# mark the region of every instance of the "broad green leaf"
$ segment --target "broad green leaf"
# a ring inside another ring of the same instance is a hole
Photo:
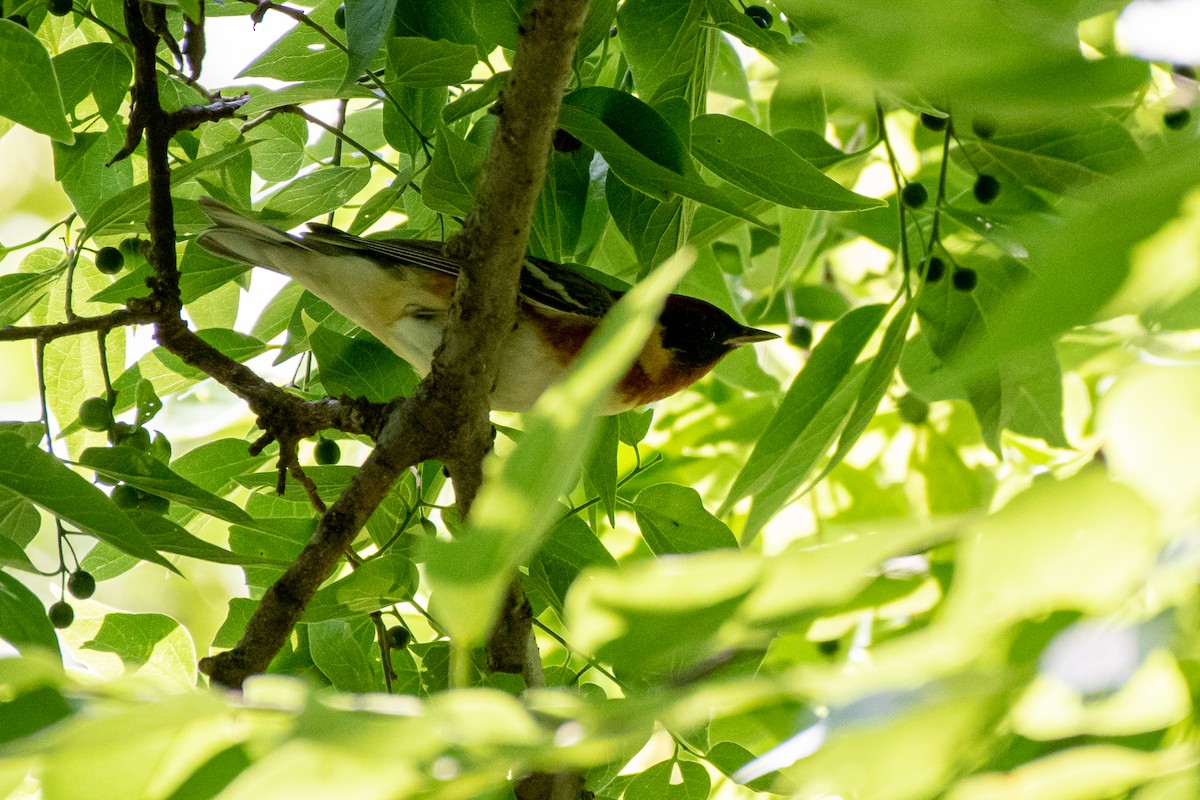
[[[190,533],[180,525],[168,518],[148,511],[132,509],[125,512],[143,534],[151,540],[159,551],[215,563],[243,566],[260,565],[285,566],[290,562],[286,560],[264,557],[249,553],[236,553],[208,542]]]
[[[474,46],[441,40],[437,41],[414,37],[392,37],[387,44],[389,70],[388,79],[390,84],[419,88],[428,88],[457,85],[469,79],[479,56]]]
[[[855,309],[837,321],[825,334],[812,352],[804,368],[789,388],[778,410],[756,445],[749,459],[735,480],[719,513],[723,515],[739,500],[750,495],[760,496],[771,486],[787,486],[789,492],[799,486],[812,464],[811,460],[822,453],[805,453],[801,463],[795,463],[802,441],[801,434],[811,427],[822,407],[830,401],[885,316],[888,306],[877,304]]]
[[[1030,122],[1019,121],[999,121],[994,133],[985,140],[974,136],[962,138],[961,152],[974,170],[997,177],[1003,186],[1016,185],[1031,186],[1060,193],[1095,182],[1140,162],[1142,154],[1131,134],[1118,119],[1104,112],[1088,110]]]
[[[46,134],[55,141],[70,145],[74,140],[74,134],[67,122],[58,80],[46,47],[26,28],[10,20],[0,19],[0,115],[39,133]]]
[[[566,600],[567,638],[572,644],[614,666],[619,674],[647,676],[686,668],[689,664],[715,654],[720,645],[713,637],[757,585],[763,570],[760,559],[731,550],[636,562],[621,569],[589,569],[574,584]]]
[[[105,232],[110,228],[122,225],[135,225],[138,230],[144,230],[147,209],[149,204],[148,183],[141,182],[109,198],[94,210],[81,237],[81,241],[86,241]],[[246,152],[254,143],[249,140],[233,144],[219,152],[197,158],[172,170],[172,187],[177,190],[183,184],[208,170],[215,169]]]
[[[724,548],[737,548],[738,542],[728,527],[705,509],[701,498],[694,488],[665,483],[652,486],[640,492],[632,505],[643,538],[654,553],[659,556],[683,553],[691,553]]]
[[[580,573],[586,568],[592,566],[618,566],[616,561],[588,525],[575,514],[563,519],[551,528],[540,548],[529,562],[529,579],[541,589],[546,600],[561,614],[568,590]]]
[[[355,83],[366,69],[373,58],[383,44],[394,12],[397,0],[349,0],[345,5],[345,25],[348,62],[343,83],[349,85]],[[389,71],[394,68],[389,63]]]
[[[330,619],[352,618],[400,602],[411,600],[418,581],[416,567],[408,557],[397,553],[390,553],[378,558],[367,560],[350,574],[318,590],[307,605],[303,619],[308,623]]]
[[[136,488],[182,504],[223,520],[249,527],[258,527],[260,523],[256,522],[239,507],[185,480],[176,474],[166,465],[149,455],[129,447],[113,447],[109,448],[92,448],[84,451],[80,458],[80,465],[93,469],[111,480],[123,481]]]
[[[84,640],[78,645],[79,657],[84,663],[89,663],[89,652],[113,654],[119,658],[122,669],[115,674],[137,674],[144,677],[159,677],[169,680],[178,688],[188,690],[196,685],[196,654],[191,637],[178,621],[162,614],[134,614],[110,612],[98,621],[90,620],[85,634],[83,620],[78,628],[72,625],[71,638]]]
[[[238,78],[251,77],[275,78],[287,82],[306,83],[332,81],[342,85],[347,71],[347,55],[308,25],[296,25],[238,73]],[[333,16],[342,0],[321,0],[313,4],[309,16],[327,31],[337,32]]]
[[[303,165],[305,160],[304,148],[307,143],[307,122],[297,115],[281,113],[245,133],[247,139],[259,142],[254,149],[253,171],[265,180],[272,182],[287,181],[294,177]]]
[[[46,610],[36,595],[15,578],[0,570],[0,638],[6,641],[19,651],[25,652],[30,647],[44,648],[58,655],[59,645],[55,631],[46,615]]]
[[[161,556],[124,513],[117,509],[100,490],[52,456],[36,447],[30,447],[16,434],[0,432],[0,450],[7,454],[6,460],[0,464],[0,484],[83,531],[129,554],[176,572],[175,568]]]
[[[792,148],[752,125],[722,114],[706,114],[692,120],[691,147],[697,159],[719,176],[750,193],[772,202],[791,207],[833,210],[856,210],[882,206],[882,201],[856,194],[829,178],[798,155]]]
[[[707,800],[712,781],[703,765],[695,762],[669,760],[658,763],[639,774],[629,785],[622,796],[627,800]],[[678,769],[680,781],[675,782],[673,776]]]
[[[350,623],[344,620],[334,619],[308,624],[310,651],[315,664],[338,691],[363,693],[377,690],[379,682],[376,678],[366,654],[352,632]]]
[[[343,85],[340,75],[294,84],[270,91],[262,90],[253,93],[251,100],[240,111],[250,118],[275,108],[294,105],[300,105],[329,99],[371,98],[375,97],[369,89],[358,84]],[[252,131],[247,134],[248,138],[252,138]]]
[[[560,125],[577,138],[603,155],[611,171],[632,187],[661,201],[669,200],[673,194],[678,194],[752,222],[758,221],[720,190],[704,183],[691,161],[684,144],[669,123],[652,108],[631,95],[601,87],[589,87],[574,91],[565,98],[560,113]]]
[[[298,224],[343,206],[368,184],[370,177],[370,169],[350,167],[326,167],[298,178],[266,198],[261,216],[264,221],[283,229],[288,229]]]
[[[69,113],[89,94],[93,97],[102,119],[109,120],[117,113],[129,90],[133,74],[133,68],[129,59],[118,45],[105,42],[94,42],[67,50],[54,57],[53,66],[59,80],[65,107]]]
[[[85,222],[110,199],[131,188],[134,178],[132,164],[128,159],[106,166],[124,144],[125,134],[124,125],[113,124],[102,134],[79,134],[72,145],[54,143],[55,174],[79,215]]]
[[[703,64],[706,34],[699,23],[703,15],[704,0],[626,0],[617,11],[617,27],[623,51],[629,62],[639,94],[646,103],[656,107],[664,100],[674,97],[689,99],[704,88],[693,85],[693,73],[698,63]]]
[[[437,144],[429,170],[422,182],[422,200],[430,209],[446,214],[459,215],[468,213],[473,205],[476,186],[486,152],[484,148],[460,137],[448,127],[439,122]]]
[[[317,324],[310,332],[308,341],[320,370],[319,377],[326,391],[333,396],[363,397],[375,402],[387,402],[397,397],[410,396],[419,379],[413,369],[387,347],[374,339],[346,337]]]
[[[707,0],[707,8],[715,24],[723,31],[739,39],[745,44],[777,62],[797,50],[783,34],[775,30],[763,30],[743,12],[741,7],[725,0]]]
[[[585,476],[590,487],[595,492],[601,507],[608,519],[610,525],[615,525],[618,458],[618,434],[619,424],[617,416],[606,416],[598,421],[593,436],[589,454],[584,463]]]
[[[46,293],[50,284],[62,274],[62,267],[48,272],[36,273],[21,272],[0,276],[0,327],[17,323]]]
[[[583,455],[578,441],[586,441],[609,392],[642,348],[666,298],[694,261],[694,254],[684,250],[620,298],[588,342],[566,377],[543,394],[529,417],[519,446],[490,478],[473,506],[469,533],[450,542],[435,541],[427,566],[439,619],[464,643],[481,641],[491,626],[491,620],[514,570],[537,548],[557,513],[559,497],[574,485]]]

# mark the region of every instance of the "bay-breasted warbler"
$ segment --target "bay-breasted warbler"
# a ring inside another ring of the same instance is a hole
[[[458,274],[458,265],[443,255],[442,242],[418,240],[361,238],[326,225],[309,223],[308,232],[295,236],[250,218],[206,196],[199,203],[214,224],[199,236],[199,243],[213,254],[242,263],[269,268],[293,279],[356,324],[371,333],[423,375],[429,371],[434,351],[442,339],[447,313]],[[528,411],[540,395],[561,377],[620,293],[573,269],[542,259],[526,257],[521,274],[518,323],[510,338],[490,400],[494,410]],[[670,294],[648,341],[605,405],[604,414],[618,413],[674,394],[708,373],[722,357],[741,345],[777,338],[776,334],[744,326],[716,306],[694,297]]]

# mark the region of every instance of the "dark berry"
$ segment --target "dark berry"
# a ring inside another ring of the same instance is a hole
[[[1191,120],[1191,113],[1189,109],[1184,108],[1166,112],[1163,116],[1164,125],[1171,130],[1180,130],[1188,125]]]
[[[995,134],[996,128],[995,120],[986,116],[978,116],[972,120],[972,131],[978,138],[986,140],[991,138]]]
[[[411,640],[411,633],[405,626],[393,626],[387,630],[389,648],[399,650],[406,648]]]
[[[110,497],[114,504],[119,508],[126,510],[136,508],[140,501],[140,494],[135,488],[127,484],[121,484],[113,488]]]
[[[978,280],[977,274],[974,269],[966,268],[959,268],[954,271],[952,275],[952,283],[955,289],[964,292],[970,292],[977,286]]]
[[[314,456],[315,462],[319,465],[336,465],[340,460],[340,448],[334,440],[324,438],[320,438],[317,442],[314,449]]]
[[[67,582],[67,588],[71,595],[80,599],[88,599],[94,594],[96,586],[96,580],[89,572],[79,569],[69,575]]]
[[[98,397],[93,397],[84,400],[79,409],[79,422],[83,427],[93,431],[106,431],[113,425],[113,418],[110,406],[106,399]]]
[[[1194,67],[1190,65],[1178,64],[1177,65],[1173,65],[1172,70],[1175,74],[1185,78],[1195,80],[1197,75]]]
[[[935,283],[941,279],[945,272],[945,264],[943,260],[936,256],[932,256],[927,261],[923,261],[921,272],[927,283]]]
[[[973,194],[977,201],[982,204],[988,204],[995,200],[999,193],[1000,189],[1000,183],[994,176],[986,174],[979,174],[975,182],[973,188]]]
[[[14,14],[8,17],[8,20],[27,29],[30,27],[27,19],[24,15],[18,14]]]
[[[564,153],[572,153],[576,152],[582,148],[582,142],[564,129],[559,128],[555,132],[553,139],[553,146],[556,151]]]
[[[61,17],[71,13],[73,6],[72,0],[48,0],[47,5],[48,12],[52,15]]]
[[[96,254],[95,263],[97,269],[102,273],[111,275],[119,272],[123,268],[125,259],[120,250],[110,246],[101,248]]]
[[[170,501],[166,498],[152,494],[143,492],[137,505],[137,509],[160,515],[164,515],[169,511]]]
[[[920,119],[921,124],[930,131],[939,132],[945,130],[949,122],[949,118],[921,112]]]
[[[124,257],[126,261],[132,264],[139,262],[144,259],[144,255],[142,251],[142,245],[143,241],[140,238],[131,236],[121,241],[118,246],[118,250]]]
[[[64,629],[68,627],[73,623],[75,615],[74,611],[71,605],[64,601],[58,601],[50,606],[48,610],[47,615],[53,626],[58,629]]]
[[[840,649],[840,642],[836,639],[821,641],[816,643],[817,650],[823,655],[828,656],[836,655]]]
[[[911,425],[920,425],[928,419],[929,405],[925,401],[911,393],[906,393],[897,400],[897,410],[902,420]]]
[[[793,322],[789,327],[787,338],[788,343],[795,347],[805,350],[811,348],[814,337],[812,326],[805,320],[800,319]]]
[[[130,431],[118,440],[118,444],[125,446],[131,447],[142,452],[149,452],[151,448],[151,438],[149,433],[145,428],[137,427]]]
[[[761,29],[769,29],[773,23],[773,14],[766,8],[759,5],[747,6],[744,13]]]
[[[928,198],[928,193],[924,185],[918,182],[913,182],[906,185],[901,192],[901,198],[904,204],[911,208],[919,208],[927,202]]]
[[[334,24],[340,29],[345,30],[346,26],[346,12],[345,5],[341,4],[335,11],[334,16]]]
[[[149,451],[154,458],[163,463],[169,463],[172,455],[172,446],[166,436],[160,432],[156,432],[153,437]]]

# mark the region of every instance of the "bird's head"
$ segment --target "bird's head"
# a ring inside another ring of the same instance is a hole
[[[711,365],[739,346],[778,338],[778,334],[742,325],[719,308],[703,300],[682,295],[671,295],[667,299],[660,317],[662,346],[673,353],[678,360],[689,365]]]

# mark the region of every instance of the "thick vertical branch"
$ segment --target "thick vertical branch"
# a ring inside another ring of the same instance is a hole
[[[432,366],[438,392],[450,392],[462,411],[460,450],[449,463],[460,510],[468,511],[481,483],[481,457],[491,444],[488,400],[508,338],[494,333],[514,330],[520,268],[524,258],[537,199],[543,185],[562,98],[588,7],[588,0],[542,0],[532,3],[520,28],[520,40],[509,80],[492,111],[500,118],[483,171],[473,210],[462,230],[447,245],[448,252],[463,264],[458,289],[442,347]]]

